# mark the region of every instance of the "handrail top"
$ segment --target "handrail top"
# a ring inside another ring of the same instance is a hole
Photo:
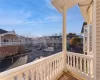
[[[67,52],[68,55],[72,55],[76,56],[81,57],[92,59],[93,59],[93,55],[88,55],[77,53],[71,52]]]

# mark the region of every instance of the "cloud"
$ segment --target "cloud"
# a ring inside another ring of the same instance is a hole
[[[59,16],[49,16],[45,18],[45,20],[52,21],[56,22],[61,20],[61,17]]]
[[[42,12],[38,12],[34,10],[35,11],[26,10],[21,8],[19,11],[19,9],[17,10],[15,9],[7,10],[0,8],[0,25],[7,25],[5,26],[10,25],[15,25],[13,26],[18,25],[26,25],[24,24],[28,25],[27,24],[33,25],[42,24],[54,22],[57,22],[61,20],[61,16],[60,16],[54,12],[52,12],[52,11],[47,14],[43,14]],[[50,1],[51,0],[44,0],[46,4],[48,7],[48,8],[53,9],[55,9],[52,5]]]
[[[10,11],[5,11],[0,9],[0,25],[26,25],[24,24],[28,25],[26,24],[34,25],[47,23],[52,22],[57,22],[61,20],[61,16],[53,14],[49,14],[44,16],[41,17],[43,18],[40,17],[41,15],[37,17],[33,17],[34,13],[33,15],[31,11],[27,11],[27,12],[23,10],[16,10],[18,11],[10,10],[12,11],[8,10]],[[29,19],[30,18],[32,19]]]
[[[15,25],[24,24],[22,23],[26,22],[27,18],[31,17],[32,15],[30,11],[25,12],[24,10],[20,10],[16,11],[12,10],[14,11],[5,11],[0,9],[0,25]]]
[[[41,24],[49,23],[61,21],[61,17],[59,16],[48,16],[46,17],[45,17],[41,19],[39,18],[32,20],[28,21],[27,19],[24,23],[23,21],[23,24],[30,24],[34,25]]]
[[[51,3],[51,0],[44,0],[45,4],[46,5],[42,5],[48,7],[49,9],[49,13],[47,10],[46,13],[41,11],[42,10],[37,9],[37,10],[30,11],[32,10],[28,8],[22,8],[21,6],[21,9],[14,9],[16,8],[9,9],[9,8],[8,6],[8,10],[4,8],[0,8],[0,25],[23,25],[27,24],[25,25],[30,24],[31,25],[42,24],[54,22],[57,22],[61,20],[61,16],[58,15],[55,10],[53,11],[51,10],[55,9]]]

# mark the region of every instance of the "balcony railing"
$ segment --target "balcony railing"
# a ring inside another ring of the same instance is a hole
[[[2,47],[3,46],[14,45],[20,45],[20,42],[1,42]]]
[[[80,76],[85,78],[87,80],[92,80],[93,78],[93,56],[91,55],[88,56],[88,55],[81,54],[77,53],[67,52],[67,69],[76,74],[80,75]]]
[[[65,68],[64,65],[65,60],[64,62],[65,58],[64,60],[64,55],[61,51],[61,53],[58,53],[48,57],[35,61],[21,66],[7,71],[0,73],[0,80],[52,80],[56,78],[64,69]]]
[[[72,72],[70,73],[74,73],[74,74],[87,80],[93,80],[94,75],[93,66],[93,56],[90,55],[90,56],[82,54],[77,53],[67,52],[67,56],[66,65],[65,64],[65,56],[63,52],[62,52],[55,54],[45,58],[40,59],[35,61],[21,66],[7,71],[0,73],[0,80],[53,80],[58,76],[66,69],[66,70]]]

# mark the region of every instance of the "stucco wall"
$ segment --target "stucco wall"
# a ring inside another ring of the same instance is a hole
[[[18,41],[18,38],[14,35],[4,35],[6,36],[2,36],[1,39],[2,43],[4,40],[8,40],[10,42],[14,41]]]

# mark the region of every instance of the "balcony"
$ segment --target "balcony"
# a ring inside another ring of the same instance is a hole
[[[68,73],[69,75],[70,73],[70,77],[76,78],[73,80],[95,80],[94,78],[95,76],[94,65],[95,67],[94,62],[94,58],[95,60],[93,53],[94,53],[90,48],[91,46],[93,50],[93,47],[93,41],[92,41],[91,40],[90,33],[91,35],[90,28],[88,28],[89,30],[88,29],[88,34],[84,34],[84,54],[75,53],[71,52],[67,52],[67,48],[66,46],[67,42],[66,35],[66,9],[68,9],[77,3],[76,2],[75,0],[74,2],[71,0],[66,0],[68,1],[64,0],[63,1],[59,0],[52,0],[53,5],[61,12],[63,13],[63,20],[62,37],[62,52],[58,53],[55,54],[48,57],[43,58],[32,62],[21,66],[4,72],[0,73],[0,80],[71,80],[73,79],[68,79]],[[64,75],[63,77],[64,74],[67,78],[65,79],[63,79]],[[92,44],[91,42],[90,44],[90,40],[92,42]],[[87,18],[85,17],[86,19],[87,22]],[[79,2],[82,3],[84,2]],[[85,15],[86,17],[86,14],[84,14]],[[85,2],[84,4],[86,4]],[[66,73],[67,75],[65,75]],[[92,37],[93,39],[93,36]]]
[[[93,64],[92,65],[93,61],[93,56],[89,56],[82,54],[75,53],[69,52],[68,51],[66,55],[64,52],[59,52],[61,53],[57,53],[48,57],[43,58],[27,64],[21,66],[7,71],[0,73],[0,80],[57,80],[61,77],[64,72],[72,74],[71,75],[71,76],[77,78],[75,79],[83,80],[81,79],[89,80],[93,80],[93,72],[92,68]]]
[[[20,42],[1,42],[1,46],[7,46],[16,45],[20,45]]]

